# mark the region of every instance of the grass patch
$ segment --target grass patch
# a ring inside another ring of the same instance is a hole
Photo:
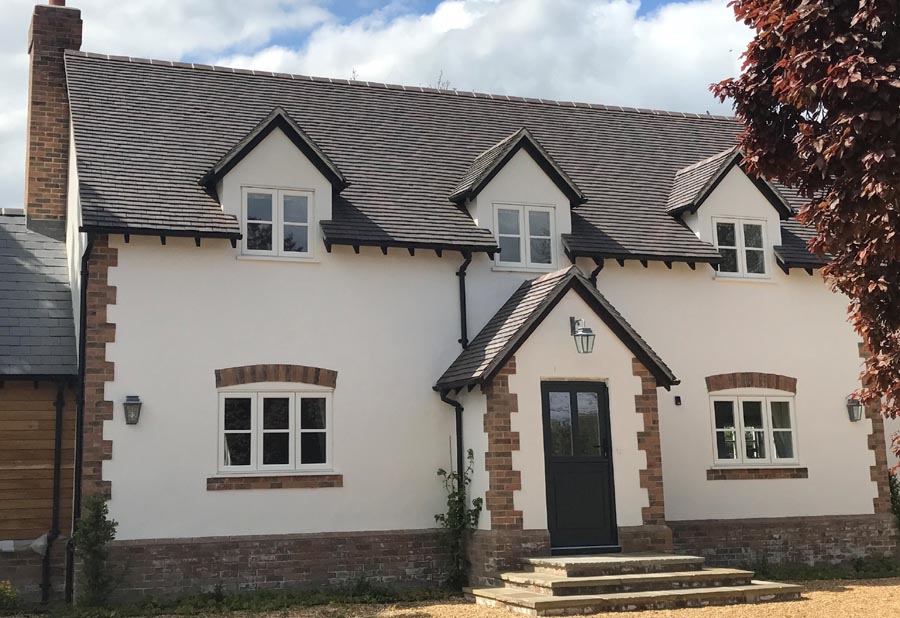
[[[33,615],[41,614],[54,618],[129,618],[165,615],[190,616],[236,612],[252,614],[320,605],[409,603],[423,601],[433,601],[451,598],[455,593],[445,589],[435,589],[396,587],[360,580],[346,587],[323,590],[264,590],[239,593],[227,593],[221,588],[205,593],[168,601],[146,601],[141,603],[94,608],[67,607],[63,605],[47,608],[35,607]]]
[[[800,564],[787,564],[773,565],[764,560],[748,566],[747,570],[753,570],[757,579],[784,581],[846,580],[863,579],[895,578],[900,576],[900,562],[890,558],[867,558],[837,565],[816,567]]]

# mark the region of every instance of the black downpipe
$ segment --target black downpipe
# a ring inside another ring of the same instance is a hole
[[[597,286],[597,281],[599,273],[603,270],[604,266],[603,260],[595,261],[596,267],[592,272],[589,279],[596,289]]]
[[[456,435],[456,458],[457,470],[461,480],[464,473],[464,458],[462,442],[463,434],[462,418],[463,408],[461,403],[449,397],[447,391],[440,392],[440,397],[443,402],[454,407],[455,413]]]
[[[465,281],[466,271],[472,260],[471,254],[463,254],[465,259],[456,273],[459,280],[460,321],[461,335],[459,342],[464,350],[467,348],[469,343],[467,336],[467,314],[466,291]]]
[[[61,459],[64,398],[65,381],[59,381],[57,385],[57,392],[55,404],[55,427],[54,460],[51,526],[47,536],[47,544],[42,561],[41,603],[46,603],[50,600],[51,590],[50,574],[51,562],[51,552],[54,542],[59,536],[60,530],[59,526]]]
[[[74,537],[81,511],[84,429],[86,354],[87,306],[89,275],[89,261],[92,253],[94,240],[93,235],[88,235],[87,242],[81,261],[80,290],[80,302],[78,356],[79,361],[76,406],[76,425],[72,520],[70,537],[66,547],[65,602],[70,604],[73,599],[74,567]]]

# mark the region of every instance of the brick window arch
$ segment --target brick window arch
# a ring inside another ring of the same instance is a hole
[[[796,394],[797,378],[776,374],[753,372],[736,372],[732,373],[712,375],[705,378],[708,392],[747,388],[758,388],[778,390]]]
[[[337,371],[328,369],[297,365],[275,364],[259,364],[253,365],[225,368],[215,370],[216,387],[220,388],[238,385],[267,382],[292,382],[334,388],[337,380]]]

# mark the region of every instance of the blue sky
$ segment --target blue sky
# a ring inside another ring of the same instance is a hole
[[[745,26],[736,22],[726,0],[400,0],[82,0],[68,0],[68,6],[81,9],[84,22],[83,50],[111,54],[206,63],[255,69],[416,85],[435,85],[439,74],[455,89],[693,112],[730,113],[730,107],[719,103],[709,94],[709,84],[739,72],[739,56],[751,36]],[[25,42],[32,8],[37,0],[1,0],[0,5],[0,207],[16,207],[22,204],[28,59]]]

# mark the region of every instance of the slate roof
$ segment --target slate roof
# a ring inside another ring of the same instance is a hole
[[[793,267],[811,269],[823,267],[828,263],[828,259],[814,255],[808,248],[808,241],[815,236],[815,231],[795,220],[782,222],[781,228],[782,234],[782,244],[773,248],[779,266],[785,269]]]
[[[333,220],[321,223],[327,244],[386,245],[482,251],[497,250],[490,231],[477,227],[468,212],[448,198],[468,175],[478,175],[473,162],[487,150],[524,127],[588,199],[572,213],[572,232],[562,239],[571,256],[718,262],[718,252],[665,210],[676,171],[735,146],[741,125],[732,117],[648,111],[588,104],[369,83],[106,56],[66,51],[67,74],[80,179],[84,229],[103,231],[130,230],[135,233],[238,235],[238,224],[197,181],[279,106],[341,171],[350,185],[333,199]]]
[[[669,387],[678,383],[677,378],[662,360],[606,298],[583,276],[577,267],[572,266],[525,282],[518,288],[438,380],[433,388],[439,391],[449,391],[489,381],[568,291],[575,290],[595,311],[602,320],[653,374],[659,386]]]
[[[76,350],[72,304],[68,276],[65,243],[28,230],[23,216],[2,215],[0,219],[0,376],[42,376],[73,375],[77,373]]]
[[[553,159],[527,129],[524,127],[477,156],[449,197],[451,201],[462,203],[475,197],[490,181],[497,172],[522,148],[526,150],[557,186],[570,200],[572,207],[587,201],[583,193],[568,175]]]

